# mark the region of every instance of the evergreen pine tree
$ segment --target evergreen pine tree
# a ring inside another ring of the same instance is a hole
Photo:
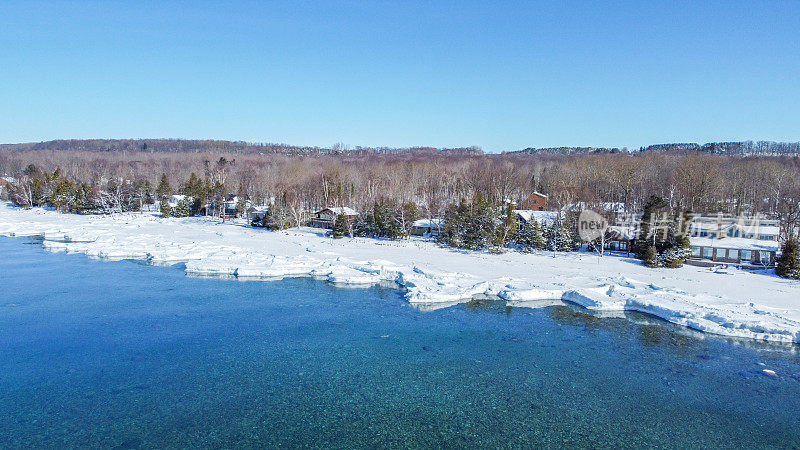
[[[365,209],[364,212],[357,217],[354,224],[354,235],[362,237],[368,237],[372,236],[372,227],[371,212]]]
[[[458,204],[452,204],[447,207],[438,237],[438,241],[448,246],[458,248],[462,247],[465,230],[465,215],[467,214],[468,208],[466,201],[462,198]]]
[[[531,229],[531,236],[530,240],[531,244],[535,249],[542,250],[545,248],[545,240],[543,234],[542,228],[536,220],[532,220]]]
[[[672,247],[662,252],[657,256],[659,265],[664,267],[671,268],[677,268],[682,267],[686,259],[682,250],[678,247]]]
[[[372,218],[372,223],[373,227],[372,234],[373,237],[391,237],[392,221],[392,214],[388,202],[384,199],[378,199],[373,203]]]
[[[556,236],[555,250],[564,252],[573,251],[574,249],[574,244],[572,232],[570,228],[563,224],[557,227]]]
[[[532,219],[522,226],[518,240],[522,251],[529,252],[535,250],[542,250],[546,248],[546,243],[542,232],[542,228],[537,221]]]
[[[557,241],[557,228],[556,223],[546,224],[548,223],[542,223],[542,231],[544,242],[544,249],[552,251],[555,250]]]
[[[162,217],[172,217],[173,213],[171,208],[167,197],[165,197],[160,200],[160,212]]]
[[[92,200],[92,191],[90,186],[86,183],[82,183],[76,188],[75,199],[75,212],[80,214],[85,213],[95,207]]]
[[[32,194],[33,206],[41,206],[45,204],[47,199],[45,184],[44,180],[39,177],[35,177],[32,181]]]
[[[784,242],[781,248],[781,255],[776,262],[776,274],[782,277],[787,278],[800,279],[800,251],[798,248],[798,239],[792,236]]]
[[[202,180],[193,172],[192,172],[183,189],[183,194],[192,197],[193,201],[191,207],[191,215],[195,215],[202,209],[207,193],[206,187]]]
[[[539,247],[535,244],[536,237],[535,236],[539,226],[535,220],[531,220],[521,224],[515,241],[519,250],[523,252],[531,252]],[[539,235],[539,239],[541,239],[541,235]]]
[[[516,214],[510,206],[506,208],[506,213],[501,225],[497,229],[495,235],[494,244],[499,247],[505,247],[516,241],[519,231],[519,225]]]
[[[643,260],[645,266],[654,268],[659,266],[659,256],[655,246],[651,246],[645,251]]]
[[[192,202],[188,198],[184,198],[178,202],[175,208],[174,217],[187,217],[192,215]]]
[[[334,226],[332,232],[333,238],[337,239],[345,237],[347,233],[347,220],[344,214],[338,214],[334,222]]]
[[[493,209],[489,203],[484,199],[482,195],[477,194],[471,205],[467,209],[464,219],[464,233],[462,245],[464,248],[476,250],[486,248],[493,240],[495,232],[495,215]]]
[[[240,183],[237,190],[237,197],[238,201],[236,205],[236,213],[237,217],[242,218],[246,218],[248,214],[248,208],[247,195],[243,185]]]
[[[174,193],[166,175],[162,173],[162,175],[156,190],[156,195],[158,200],[162,201],[166,198],[168,198]]]
[[[639,259],[645,259],[650,247],[653,246],[654,237],[651,233],[652,228],[655,223],[653,223],[657,218],[657,213],[663,208],[667,206],[666,200],[656,195],[651,195],[644,205],[642,220],[640,224],[640,233],[634,244],[633,249]],[[664,237],[655,236],[655,240],[664,239]]]
[[[58,182],[50,199],[50,204],[60,210],[69,211],[75,200],[75,186],[73,182],[66,178],[61,178]]]

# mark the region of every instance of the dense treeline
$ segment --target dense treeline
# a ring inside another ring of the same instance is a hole
[[[737,142],[717,142],[702,144],[691,143],[650,145],[640,150],[645,151],[678,152],[695,151],[716,154],[722,154],[738,156],[769,155],[795,155],[800,154],[800,142],[787,143],[783,142],[761,141],[739,141]]]
[[[85,140],[57,140],[34,143],[0,144],[0,151],[72,151],[111,152],[189,153],[251,154],[279,154],[296,156],[351,155],[349,156],[383,155],[482,155],[483,151],[478,147],[447,148],[439,149],[428,147],[409,147],[405,148],[348,146],[338,143],[328,147],[298,146],[274,143],[255,143],[240,141],[173,139],[89,139]],[[758,155],[767,156],[800,154],[800,142],[746,141],[731,141],[733,142],[689,143],[676,143],[658,144],[642,147],[637,151],[660,152],[699,152],[740,156],[751,156]],[[513,154],[544,155],[575,155],[621,153],[629,153],[628,148],[606,147],[557,147],[535,148],[531,147],[522,150],[507,152]]]
[[[383,155],[406,154],[420,155],[435,154],[483,154],[482,150],[477,147],[442,149],[427,147],[394,148],[388,147],[358,147],[351,148],[340,143],[335,144],[329,148],[322,147],[297,146],[272,143],[252,143],[241,141],[208,140],[160,139],[89,139],[85,140],[57,140],[34,143],[0,144],[0,151],[67,151],[110,152],[191,153],[256,154],[282,154],[296,156],[314,156],[347,154],[360,156],[367,155]]]
[[[601,148],[591,147],[557,147],[535,148],[530,147],[519,151],[509,152],[510,153],[514,153],[534,155],[546,154],[575,155],[597,153],[614,153],[627,152],[627,148],[607,148],[599,147]]]
[[[381,198],[402,204],[411,202],[419,208],[421,217],[443,218],[449,206],[480,196],[489,204],[498,207],[506,200],[521,202],[534,190],[548,194],[548,209],[556,210],[575,203],[594,209],[608,203],[623,205],[629,211],[641,211],[650,195],[662,196],[670,210],[700,213],[761,214],[780,219],[784,237],[800,223],[800,159],[792,157],[735,157],[694,152],[678,154],[657,152],[574,155],[529,155],[511,154],[489,155],[330,155],[311,157],[281,155],[184,153],[57,151],[0,152],[0,174],[17,179],[12,193],[14,201],[25,206],[51,203],[65,210],[96,209],[104,211],[129,210],[157,200],[154,189],[164,175],[173,192],[194,196],[200,207],[203,200],[220,204],[223,198],[234,193],[257,204],[279,204],[286,223],[302,223],[310,210],[327,206],[349,206],[359,211],[368,210]],[[65,189],[76,193],[68,201],[60,200]]]
[[[715,154],[723,154],[737,156],[750,156],[759,155],[764,156],[787,155],[800,155],[800,142],[791,143],[766,141],[735,141],[733,142],[715,142],[703,144],[691,143],[674,143],[650,145],[639,149],[640,152],[671,152],[675,153],[688,152],[699,152]],[[576,155],[587,154],[596,154],[628,152],[627,148],[565,147],[555,147],[553,148],[527,148],[523,150],[509,153],[518,153],[534,155],[545,154]]]

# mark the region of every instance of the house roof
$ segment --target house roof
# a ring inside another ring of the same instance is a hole
[[[765,235],[778,236],[780,233],[780,229],[778,226],[770,225],[741,225],[737,223],[721,223],[701,221],[691,221],[689,229],[690,233],[711,232],[721,231],[722,233],[726,233],[732,228],[737,228],[743,232],[748,233],[754,233],[758,235]]]
[[[766,241],[754,239],[740,238],[724,238],[720,239],[703,237],[690,237],[690,241],[691,245],[696,246],[719,248],[759,251],[778,251],[779,246],[776,241]]]
[[[530,222],[531,220],[535,220],[540,223],[546,224],[550,224],[556,221],[558,213],[554,211],[540,211],[534,210],[516,209],[512,211],[521,217],[520,218],[526,222]]]
[[[179,202],[180,202],[185,199],[191,201],[194,199],[191,197],[189,197],[185,195],[179,194],[173,194],[168,201],[168,205],[173,208],[177,206]]]
[[[638,237],[637,236],[633,227],[625,226],[609,226],[607,232],[614,238],[618,238],[628,240],[632,240]]]
[[[420,219],[413,222],[413,227],[437,227],[442,223],[441,219]]]
[[[347,216],[351,216],[358,215],[358,212],[348,207],[328,207],[316,212],[321,213],[327,210],[332,212],[337,215],[343,214]]]

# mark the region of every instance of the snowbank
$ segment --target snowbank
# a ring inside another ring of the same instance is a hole
[[[704,268],[649,269],[630,259],[607,256],[602,258],[589,254],[521,254],[513,252],[498,255],[450,250],[420,238],[399,242],[361,238],[336,240],[321,237],[317,229],[294,229],[276,233],[206,218],[164,219],[146,214],[124,214],[101,216],[66,215],[40,209],[25,210],[0,204],[0,236],[40,236],[46,249],[111,260],[134,259],[161,265],[184,263],[186,272],[191,275],[267,279],[304,276],[317,277],[342,286],[369,286],[382,283],[396,283],[405,290],[408,301],[422,310],[431,310],[487,296],[504,298],[511,306],[542,308],[565,300],[595,311],[619,315],[623,311],[639,311],[701,331],[729,336],[800,344],[800,283],[767,275],[729,269],[724,275]]]

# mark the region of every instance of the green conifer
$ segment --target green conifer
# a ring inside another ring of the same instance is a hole
[[[340,214],[336,216],[332,233],[333,238],[337,239],[345,237],[347,234],[347,220],[345,214]]]
[[[167,174],[162,174],[159,184],[156,189],[156,193],[158,200],[163,200],[170,197],[174,193],[171,186],[166,175]]]
[[[172,217],[173,215],[172,208],[170,207],[168,197],[163,197],[160,201],[160,212],[162,217]]]
[[[776,274],[782,277],[787,278],[800,279],[800,252],[798,249],[798,241],[796,237],[791,237],[783,243],[781,250],[781,255],[776,262]]]
[[[659,256],[655,246],[651,246],[645,251],[643,260],[645,266],[653,268],[659,267]]]

